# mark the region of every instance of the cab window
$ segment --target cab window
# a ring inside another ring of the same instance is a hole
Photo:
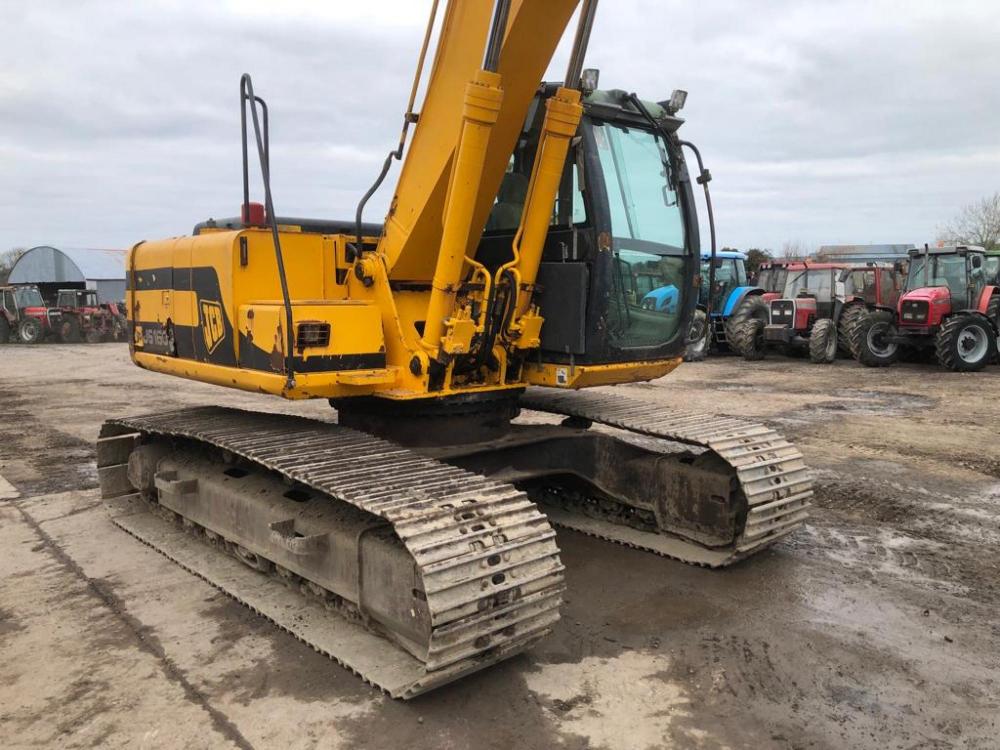
[[[899,296],[899,292],[895,274],[886,269],[880,270],[882,299],[880,303],[895,306]]]

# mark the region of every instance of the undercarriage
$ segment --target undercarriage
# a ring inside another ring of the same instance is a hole
[[[564,576],[552,524],[699,565],[721,567],[747,557],[797,529],[807,516],[812,483],[798,450],[769,428],[733,419],[650,409],[649,404],[617,395],[530,390],[517,400],[451,403],[436,412],[411,410],[343,406],[337,424],[288,416],[206,407],[106,422],[97,450],[102,491],[116,524],[394,696],[408,698],[523,651],[549,632],[559,616]],[[511,422],[519,407],[556,416],[555,424],[539,414]]]

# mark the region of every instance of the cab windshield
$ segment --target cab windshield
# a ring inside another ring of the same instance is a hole
[[[931,254],[926,258],[922,255],[914,257],[911,262],[906,284],[906,290],[910,291],[927,287],[947,287],[952,293],[960,296],[965,293],[967,284],[966,259],[965,255],[939,255]],[[927,270],[925,275],[925,265]]]
[[[15,290],[15,296],[16,304],[19,309],[29,307],[44,307],[45,305],[42,297],[39,291],[33,288],[19,288]]]
[[[1000,282],[1000,255],[993,255],[991,256],[986,256],[984,260],[984,268],[986,276],[986,283],[994,285]]]
[[[683,213],[666,145],[662,138],[650,131],[606,123],[594,123],[593,133],[603,175],[609,210],[615,266],[612,300],[609,311],[609,330],[613,343],[620,347],[647,347],[665,344],[677,335],[682,307],[686,238]]]
[[[833,292],[833,276],[830,270],[811,269],[790,274],[786,283],[783,296],[787,299],[797,298],[800,294],[808,294],[814,296],[819,300],[831,299]]]
[[[759,273],[756,285],[761,288],[764,292],[777,293],[781,293],[786,283],[788,272],[787,268],[780,267],[764,268]]]

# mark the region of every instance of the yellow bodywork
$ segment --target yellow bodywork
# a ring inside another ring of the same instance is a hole
[[[133,359],[141,367],[197,380],[292,398],[341,398],[364,395],[411,399],[521,388],[529,384],[572,388],[649,379],[670,372],[677,360],[580,367],[547,364],[535,356],[544,322],[531,297],[567,152],[582,115],[579,91],[562,87],[549,100],[511,262],[493,273],[475,260],[475,250],[530,103],[578,0],[513,0],[496,71],[481,69],[494,3],[477,0],[452,0],[448,5],[422,111],[380,237],[365,237],[366,252],[354,258],[352,236],[303,231],[299,226],[278,226],[290,312],[283,298],[274,242],[269,229],[204,230],[196,236],[140,243],[129,252],[128,314],[133,326]],[[469,357],[485,330],[487,299],[503,284],[515,298],[512,314],[489,352]],[[290,313],[293,331],[285,331]]]

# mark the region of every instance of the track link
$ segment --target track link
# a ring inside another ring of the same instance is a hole
[[[613,394],[531,388],[521,399],[521,406],[528,409],[581,419],[633,433],[711,450],[727,462],[735,472],[748,507],[746,522],[731,547],[709,548],[670,534],[651,533],[558,509],[548,511],[549,518],[557,525],[697,565],[716,567],[728,565],[762,550],[801,527],[807,518],[812,494],[812,481],[801,452],[777,432],[763,425],[729,417],[691,413],[653,406],[648,402],[617,393]]]
[[[549,633],[558,618],[564,584],[562,564],[549,521],[522,492],[510,485],[445,464],[383,440],[339,425],[284,415],[248,412],[220,407],[199,408],[107,421],[98,446],[98,468],[105,499],[128,496],[137,491],[126,481],[128,445],[164,438],[226,451],[388,522],[413,558],[424,587],[431,623],[425,661],[415,659],[390,640],[381,637],[373,655],[339,653],[338,638],[323,633],[321,624],[304,633],[275,607],[269,618],[396,697],[409,698],[522,651]],[[146,519],[133,508],[113,515],[116,523],[254,609],[263,612],[262,596],[244,575],[261,577],[247,568],[240,581],[230,566],[195,552],[177,536],[158,530],[165,522],[146,513]],[[388,679],[382,679],[380,665],[390,651],[395,664]],[[335,630],[342,630],[346,619],[328,615]]]

